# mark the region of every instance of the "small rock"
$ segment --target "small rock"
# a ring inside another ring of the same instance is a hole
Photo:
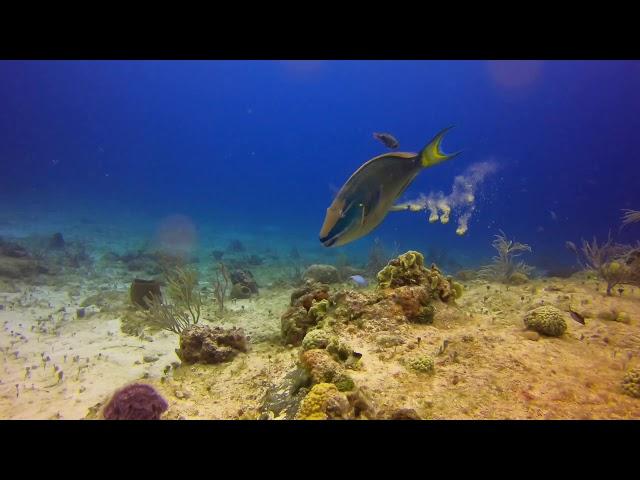
[[[627,324],[631,323],[630,322],[630,317],[628,313],[623,311],[619,312],[618,311],[615,321]]]
[[[152,363],[157,361],[159,357],[156,355],[146,355],[143,357],[143,361],[146,363]]]
[[[174,394],[178,399],[186,399],[190,398],[191,394],[187,391],[181,390],[176,390]]]
[[[323,283],[337,283],[339,280],[338,270],[334,266],[330,265],[322,264],[315,264],[308,267],[303,274],[303,278],[307,279],[311,279]]]
[[[526,331],[521,334],[525,339],[527,339],[533,341],[537,341],[540,339],[540,335],[538,332],[532,331]]]
[[[414,409],[406,408],[401,408],[396,410],[390,415],[390,419],[395,420],[421,420],[421,418]]]

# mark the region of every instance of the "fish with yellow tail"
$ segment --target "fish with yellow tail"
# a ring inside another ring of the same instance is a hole
[[[454,158],[461,152],[446,155],[440,148],[443,137],[452,127],[448,127],[437,134],[424,148],[420,153],[393,152],[378,156],[364,163],[345,183],[328,209],[319,236],[321,243],[327,247],[341,246],[367,235],[383,221],[389,211],[393,209],[394,203],[403,193],[422,170]]]

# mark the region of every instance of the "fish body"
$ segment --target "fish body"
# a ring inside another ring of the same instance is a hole
[[[448,155],[440,151],[440,144],[444,135],[452,126],[440,132],[420,153],[394,152],[378,156],[366,162],[347,180],[328,209],[319,236],[324,246],[330,247],[344,245],[368,234],[381,223],[396,201],[422,170],[457,156],[460,152]]]
[[[363,277],[359,275],[354,275],[349,277],[349,279],[353,281],[353,282],[356,286],[361,288],[369,286],[368,285],[368,281]]]
[[[397,139],[392,135],[388,133],[379,133],[375,132],[377,133],[373,133],[373,137],[383,143],[386,147],[391,149],[395,149],[399,147],[399,143]]]
[[[569,311],[569,312],[573,320],[583,325],[585,325],[585,321],[584,317],[580,314],[572,310]]]

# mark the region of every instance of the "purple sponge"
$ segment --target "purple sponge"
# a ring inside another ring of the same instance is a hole
[[[168,404],[164,398],[151,386],[146,384],[132,384],[122,388],[115,393],[104,409],[103,413],[105,419],[112,420],[157,420],[163,412],[167,410]]]

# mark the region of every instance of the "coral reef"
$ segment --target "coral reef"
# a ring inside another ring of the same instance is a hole
[[[300,359],[300,365],[308,372],[313,384],[320,383],[332,383],[341,391],[345,391],[352,390],[355,386],[354,382],[345,372],[343,365],[334,358],[328,350],[316,349],[312,349],[302,352]]]
[[[563,317],[563,312],[552,306],[547,305],[539,307],[527,313],[523,319],[526,327],[539,333],[544,335],[557,337],[562,335],[565,331],[567,327],[566,323]]]
[[[117,391],[106,405],[103,411],[104,418],[108,420],[158,420],[164,411],[168,409],[168,404],[164,398],[150,385],[137,383],[128,385]]]
[[[346,396],[337,390],[335,385],[328,383],[320,383],[312,387],[312,388],[302,401],[299,410],[296,415],[296,419],[309,420],[342,419],[346,417],[350,409],[350,405]]]
[[[463,291],[462,285],[455,282],[450,278],[446,278],[434,264],[428,269],[424,267],[424,257],[419,251],[409,251],[390,261],[386,267],[377,274],[379,288],[395,288],[395,296],[399,303],[403,305],[403,309],[407,310],[407,306],[418,304],[424,307],[431,299],[438,298],[444,302],[453,301],[461,296]],[[434,312],[430,310],[410,315],[416,317],[427,317]],[[420,290],[413,289],[414,286],[423,286]]]
[[[181,361],[189,364],[196,363],[214,364],[233,360],[238,353],[248,351],[248,340],[241,328],[236,328],[226,329],[219,327],[211,327],[200,325],[192,325],[182,331],[180,338],[179,348],[175,351]]]
[[[427,269],[424,266],[424,258],[421,253],[414,251],[409,251],[391,260],[387,264],[377,275],[378,285],[382,288],[394,288],[407,285],[419,285],[426,282]]]
[[[636,398],[640,398],[640,369],[634,369],[629,371],[624,375],[621,386],[623,391],[628,395]]]
[[[338,271],[335,267],[331,265],[319,264],[313,264],[306,269],[303,274],[303,278],[306,280],[310,280],[327,284],[339,282],[339,276]]]
[[[516,242],[512,240],[508,240],[504,232],[500,231],[500,235],[496,235],[492,245],[498,251],[498,256],[493,256],[493,263],[483,267],[478,271],[478,276],[486,280],[494,281],[503,283],[522,284],[527,280],[534,268],[524,263],[523,261],[515,262],[515,258],[526,252],[532,251],[529,245]]]

